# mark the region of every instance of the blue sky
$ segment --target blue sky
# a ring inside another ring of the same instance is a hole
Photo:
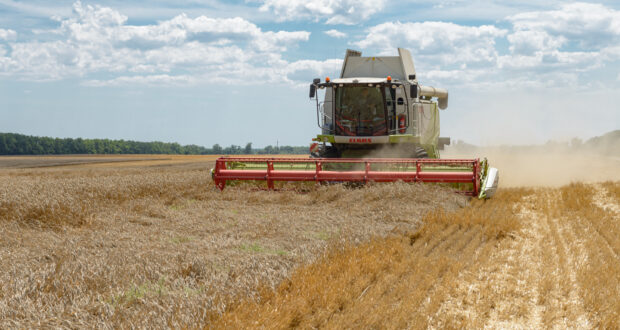
[[[545,1],[470,1],[300,0],[257,0],[235,1],[200,0],[112,1],[30,1],[0,0],[0,131],[43,136],[155,140],[204,145],[243,145],[251,140],[256,147],[274,144],[306,145],[317,132],[314,103],[307,98],[307,88],[313,77],[338,76],[346,48],[361,50],[365,55],[395,55],[397,46],[410,49],[421,84],[449,89],[451,106],[441,113],[442,135],[483,145],[542,143],[550,139],[587,138],[620,128],[620,4],[613,1],[585,2]]]

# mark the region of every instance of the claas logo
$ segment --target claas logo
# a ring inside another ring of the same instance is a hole
[[[349,141],[349,143],[370,143],[373,141],[369,138],[350,138]]]

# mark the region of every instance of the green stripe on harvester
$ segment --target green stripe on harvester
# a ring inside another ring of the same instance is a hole
[[[420,143],[420,138],[416,136],[415,137],[411,134],[398,134],[394,135],[390,135],[389,138],[389,142],[392,143]]]

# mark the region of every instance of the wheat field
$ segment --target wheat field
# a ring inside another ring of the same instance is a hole
[[[154,156],[148,158],[92,162],[88,159],[66,164],[28,159],[27,166],[15,163],[0,170],[0,328],[60,327],[65,328],[171,327],[206,328],[360,328],[620,328],[620,224],[620,182],[573,183],[558,187],[503,188],[493,200],[474,201],[433,185],[385,184],[353,189],[336,185],[301,191],[266,192],[247,185],[232,186],[221,192],[213,187],[209,173],[214,158]]]

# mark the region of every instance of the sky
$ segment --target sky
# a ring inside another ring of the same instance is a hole
[[[397,54],[398,46],[411,50],[420,84],[449,89],[449,107],[441,112],[441,135],[481,145],[544,143],[549,140],[564,141],[574,137],[585,139],[620,128],[620,3],[613,1],[572,2],[550,1],[408,0],[393,2],[382,0],[249,0],[242,1],[188,0],[30,1],[0,0],[0,131],[40,136],[98,138],[174,142],[207,146],[222,145],[305,145],[318,133],[315,103],[308,98],[308,87],[313,78],[338,77],[346,49],[361,50],[364,56]]]

